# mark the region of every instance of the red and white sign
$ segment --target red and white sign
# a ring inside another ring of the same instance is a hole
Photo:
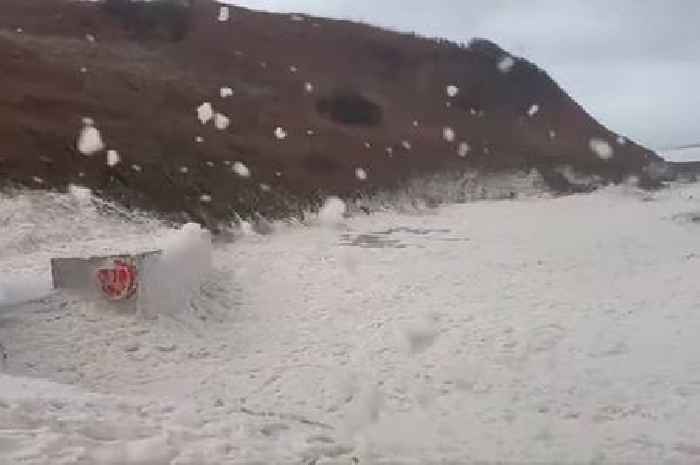
[[[99,287],[103,295],[108,299],[113,301],[126,300],[134,296],[138,288],[138,270],[135,264],[122,259],[115,259],[96,270],[96,275]]]
[[[147,286],[145,282],[150,278],[149,270],[159,258],[161,252],[156,250],[137,254],[123,254],[119,255],[64,258],[51,258],[51,268],[54,288],[78,293],[82,298],[100,300],[109,302],[123,309],[138,309],[141,298]]]

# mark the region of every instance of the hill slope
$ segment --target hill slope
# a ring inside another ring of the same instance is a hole
[[[564,166],[614,182],[632,174],[643,175],[646,164],[659,158],[647,149],[619,137],[599,124],[535,65],[512,56],[487,40],[476,40],[466,47],[343,21],[263,13],[230,6],[228,20],[219,22],[220,6],[209,0],[192,1],[191,7],[168,7],[161,4],[129,6],[118,0],[104,4],[63,0],[4,0],[0,20],[0,71],[4,82],[0,89],[0,182],[63,189],[69,183],[83,183],[103,195],[129,205],[197,218],[224,219],[236,212],[244,217],[255,211],[270,216],[285,215],[327,193],[349,196],[398,186],[407,179],[427,173],[464,171],[507,172],[537,168],[551,186],[562,191],[573,189],[561,172]],[[93,118],[107,149],[118,150],[121,163],[108,167],[104,150],[88,158],[75,148],[85,117]],[[226,119],[202,125],[195,110],[206,101]]]

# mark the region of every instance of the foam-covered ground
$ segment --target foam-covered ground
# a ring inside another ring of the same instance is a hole
[[[368,463],[419,463],[449,461],[696,463],[700,459],[700,353],[697,349],[700,315],[700,187],[678,186],[650,195],[624,186],[578,196],[469,203],[416,214],[384,213],[335,222],[343,208],[330,204],[320,225],[285,227],[268,236],[247,235],[233,242],[213,245],[211,269],[189,306],[150,304],[147,314],[122,314],[96,303],[49,291],[49,257],[164,247],[173,259],[163,272],[182,288],[196,281],[207,265],[209,251],[192,229],[178,232],[158,222],[111,213],[99,215],[88,195],[30,194],[0,199],[0,340],[9,354],[0,375],[0,464],[115,464]]]

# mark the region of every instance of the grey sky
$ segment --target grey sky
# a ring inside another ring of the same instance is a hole
[[[528,58],[547,70],[554,79],[595,117],[610,128],[654,149],[700,141],[700,0],[422,0],[225,0],[254,9],[301,13],[360,20],[394,29],[465,42],[475,36],[489,38],[513,53]]]

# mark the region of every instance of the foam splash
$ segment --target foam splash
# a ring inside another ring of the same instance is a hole
[[[163,251],[160,259],[150,263],[144,271],[143,288],[143,300],[141,307],[145,313],[151,316],[158,314],[178,314],[189,309],[191,300],[197,295],[202,284],[212,268],[212,246],[210,233],[194,223],[188,223],[166,236],[162,242]]]
[[[47,296],[51,293],[51,285],[49,277],[43,274],[18,276],[14,273],[0,273],[0,307],[12,306],[21,303],[40,299]]]
[[[339,198],[334,196],[332,196],[327,198],[318,215],[319,220],[322,226],[329,227],[339,226],[342,222],[347,209],[345,202]]]

